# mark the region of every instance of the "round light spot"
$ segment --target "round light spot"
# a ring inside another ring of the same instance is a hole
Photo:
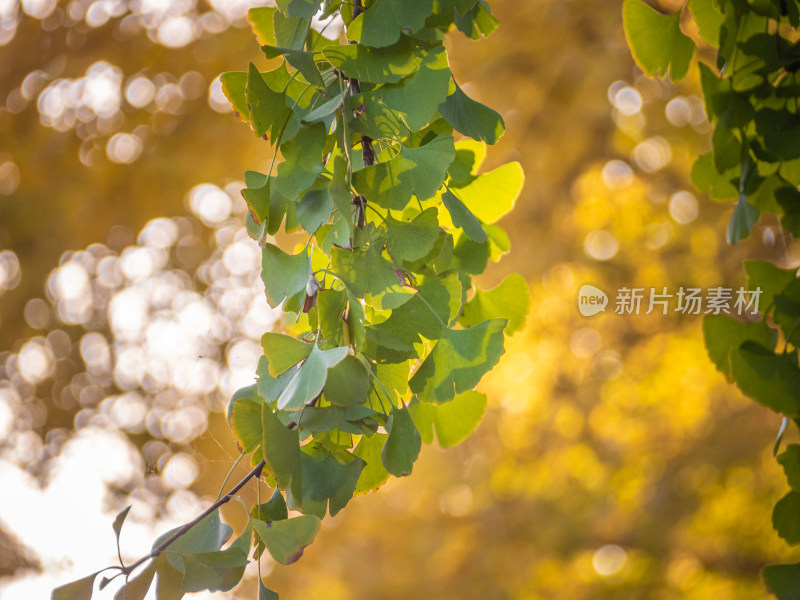
[[[17,189],[20,182],[20,173],[16,164],[10,161],[0,163],[0,194],[5,195],[12,195]]]
[[[28,301],[25,305],[24,314],[25,319],[29,326],[35,329],[46,329],[50,323],[51,317],[51,311],[47,302],[39,298],[35,298]]]
[[[106,154],[111,161],[121,164],[128,164],[133,162],[140,156],[142,149],[142,141],[137,135],[118,133],[110,138],[106,146]]]
[[[192,41],[194,36],[193,28],[193,21],[189,18],[185,16],[178,16],[165,19],[158,28],[157,35],[158,42],[165,46],[172,48],[177,48],[184,47]]]
[[[230,215],[232,207],[232,202],[230,198],[223,190],[216,186],[211,184],[201,184],[196,186],[189,192],[188,199],[189,208],[196,215],[208,226],[213,226],[217,225],[226,219]]]
[[[187,454],[183,453],[177,453],[171,457],[164,467],[162,474],[162,478],[167,486],[174,489],[186,489],[194,482],[198,475],[198,467],[193,458]]]
[[[696,199],[692,194],[687,191],[680,191],[671,196],[669,202],[669,212],[671,217],[679,224],[689,224],[697,218],[698,214],[698,204]]]
[[[19,261],[15,253],[9,250],[0,251],[0,293],[14,288],[18,285],[21,278],[21,271]]]
[[[90,286],[89,275],[83,265],[75,262],[68,262],[53,271],[49,279],[49,289],[56,299],[67,300],[77,299],[89,293]]]
[[[138,240],[139,244],[154,248],[163,249],[169,248],[177,241],[179,234],[178,227],[175,222],[170,219],[164,218],[157,218],[148,222],[138,236]]]
[[[209,87],[208,98],[208,105],[215,111],[221,113],[227,113],[232,111],[232,107],[224,93],[220,79],[218,77],[213,80]]]
[[[642,107],[642,98],[640,94],[636,89],[628,86],[622,88],[614,95],[613,104],[623,115],[632,115],[638,113]]]
[[[598,352],[602,345],[602,338],[599,332],[592,328],[581,328],[574,332],[570,339],[570,348],[573,354],[579,358],[587,358],[592,356]]]
[[[589,233],[584,240],[584,250],[587,255],[597,260],[607,260],[615,256],[619,248],[619,244],[611,233],[601,230],[596,230]]]
[[[620,546],[611,544],[601,547],[594,553],[592,561],[593,567],[598,574],[605,577],[613,575],[619,572],[625,565],[627,561],[627,557],[626,553]]]
[[[637,166],[646,172],[651,173],[659,170],[666,166],[672,158],[670,144],[663,138],[657,136],[646,140],[637,145],[632,152],[632,157]]]
[[[53,11],[56,8],[57,0],[22,0],[21,3],[23,12],[36,19],[42,20],[48,17]]]
[[[630,185],[633,181],[633,172],[631,168],[626,162],[619,160],[610,160],[604,166],[602,172],[602,179],[607,188],[614,190],[624,188]]]
[[[678,96],[670,101],[665,108],[666,119],[675,127],[682,127],[688,124],[692,121],[692,108],[685,98]]]
[[[40,382],[47,378],[51,373],[54,365],[54,358],[51,351],[43,344],[35,340],[31,340],[22,347],[19,354],[18,364],[20,373],[24,379],[30,383],[35,384]]]
[[[155,96],[156,88],[152,81],[141,74],[130,79],[126,87],[125,93],[125,97],[129,104],[137,108],[143,108],[152,102]]]

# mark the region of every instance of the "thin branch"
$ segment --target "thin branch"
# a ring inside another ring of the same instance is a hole
[[[139,566],[148,560],[156,558],[173,543],[185,534],[205,518],[211,514],[233,498],[238,491],[252,479],[259,477],[266,464],[263,458],[256,466],[225,495],[217,501],[200,515],[192,521],[184,525],[165,541],[156,548],[148,555],[140,559],[131,565],[122,569],[122,572],[127,576]]]

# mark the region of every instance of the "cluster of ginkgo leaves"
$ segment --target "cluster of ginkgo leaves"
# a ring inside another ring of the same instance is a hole
[[[732,244],[747,237],[763,210],[779,216],[782,226],[794,236],[800,235],[800,84],[797,73],[800,68],[800,2],[793,0],[689,0],[687,7],[705,47],[700,55],[715,55],[715,64],[698,63],[707,116],[714,126],[711,151],[698,157],[690,174],[696,187],[717,200],[737,199],[726,235]],[[800,344],[800,284],[796,269],[784,270],[759,260],[745,263],[750,290],[760,290],[761,321],[743,324],[725,315],[708,316],[703,324],[707,349],[717,367],[747,395],[785,417],[774,452],[791,420],[800,428],[800,368],[797,361]],[[623,11],[625,29],[633,57],[649,76],[669,74],[674,80],[686,76],[697,44],[681,30],[682,14],[663,15],[640,0],[625,0]],[[792,444],[778,457],[792,489],[775,506],[772,520],[777,533],[790,544],[800,544],[800,445]],[[766,566],[761,574],[768,588],[782,600],[797,598],[800,587],[800,563]]]
[[[266,332],[255,384],[234,394],[227,413],[236,442],[254,467],[250,474],[198,519],[157,539],[149,556],[116,570],[128,580],[116,598],[141,600],[155,581],[158,600],[181,598],[187,592],[232,589],[240,580],[252,553],[258,559],[265,550],[279,563],[293,563],[313,540],[326,514],[335,515],[355,496],[377,489],[391,476],[410,475],[423,442],[451,446],[465,439],[480,421],[488,400],[474,388],[504,353],[504,336],[521,328],[530,303],[524,278],[511,274],[492,290],[476,290],[471,279],[510,250],[509,238],[496,221],[512,209],[524,179],[517,162],[477,175],[486,147],[501,136],[505,127],[499,114],[468,97],[451,76],[444,43],[445,34],[454,27],[474,39],[488,34],[497,26],[485,0],[378,0],[354,4],[328,0],[278,0],[276,8],[252,8],[248,17],[270,68],[224,73],[220,82],[237,115],[275,148],[266,173],[246,171],[243,195],[248,207],[247,229],[262,248],[262,275],[269,305],[284,309],[283,332]],[[217,509],[250,479],[264,476],[274,491],[268,502],[251,507],[247,528],[223,550],[233,530],[221,521]],[[96,574],[54,590],[54,600],[91,598]],[[311,27],[314,16],[339,18],[344,34],[333,40]],[[278,597],[259,581],[259,600]],[[118,539],[127,510],[113,524]]]

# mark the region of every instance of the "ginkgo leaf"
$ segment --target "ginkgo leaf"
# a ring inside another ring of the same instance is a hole
[[[727,232],[727,239],[730,244],[735,244],[739,241],[748,237],[752,228],[757,221],[760,215],[759,209],[749,203],[745,194],[741,193],[730,220]]]
[[[276,4],[280,11],[290,17],[307,18],[313,17],[319,10],[320,6],[320,0],[276,0]]]
[[[252,535],[251,525],[249,523],[246,527],[228,548],[214,552],[192,553],[184,554],[182,558],[185,572],[182,584],[183,591],[190,593],[202,591],[228,591],[237,585],[242,578],[246,566],[249,562],[248,557]]]
[[[451,400],[458,394],[474,387],[487,372],[496,365],[503,352],[503,331],[507,324],[506,319],[493,319],[463,330],[448,329],[438,341],[431,352],[422,363],[410,381],[411,390],[419,396],[420,400],[439,404]]]
[[[344,508],[352,497],[364,463],[361,459],[349,453],[342,453],[351,459],[346,463],[340,462],[328,451],[321,457],[312,456],[306,453],[302,453],[302,473],[303,481],[301,507],[304,514],[312,514],[323,519],[327,511],[333,517]]]
[[[800,562],[796,563],[788,564],[769,565],[763,568],[762,573],[763,580],[769,591],[775,595],[780,600],[796,600],[800,599],[800,594],[797,583],[800,578]]]
[[[503,165],[487,173],[481,174],[463,186],[449,186],[450,191],[483,223],[492,224],[496,222],[506,214],[512,210],[524,184],[524,176],[521,166],[517,161]]]
[[[277,43],[275,36],[274,19],[275,7],[253,7],[248,10],[247,19],[260,45],[273,45]]]
[[[760,289],[759,303],[760,311],[765,314],[773,307],[775,296],[779,294],[791,283],[797,279],[797,268],[783,269],[767,261],[755,260],[745,260],[744,266],[748,279],[748,289],[753,291]]]
[[[388,229],[385,235],[387,243],[387,252],[397,261],[414,261],[424,258],[433,248],[439,237],[439,226],[436,208],[429,208],[407,221],[398,221],[389,216],[386,221]]]
[[[248,73],[244,72],[225,72],[220,75],[220,81],[223,92],[231,105],[235,115],[245,122],[249,124],[250,116],[246,94],[246,90],[248,77]]]
[[[389,434],[381,454],[381,458],[384,466],[389,473],[398,477],[410,475],[421,448],[421,437],[405,405],[400,409],[394,408],[387,424]]]
[[[368,248],[361,250],[353,250],[337,248],[333,248],[331,252],[332,266],[351,292],[362,298],[368,294],[379,295],[388,288],[399,284],[398,276],[394,273],[392,264],[382,256],[380,246],[371,244]]]
[[[415,397],[409,405],[409,410],[416,425],[420,432],[423,443],[432,443],[434,430],[439,444],[443,447],[455,446],[467,438],[474,430],[480,422],[485,412],[487,404],[487,399],[485,395],[472,390],[468,390],[456,396],[452,401],[439,405],[421,402]]]
[[[320,122],[303,128],[291,139],[280,146],[284,159],[278,166],[278,174],[275,181],[280,192],[289,199],[296,199],[313,184],[318,174],[322,172],[323,168],[321,157],[326,139],[325,127]]]
[[[329,369],[343,360],[348,353],[348,347],[344,346],[322,351],[318,346],[314,346],[307,359],[301,366],[278,399],[278,407],[282,410],[298,410],[304,407],[321,393],[327,379]]]
[[[309,255],[305,249],[294,255],[288,254],[273,244],[267,244],[262,251],[262,272],[261,277],[264,282],[268,303],[274,308],[287,298],[305,289],[311,274],[311,263]]]
[[[327,379],[324,389],[324,396],[333,405],[345,407],[364,403],[367,398],[369,386],[369,374],[362,363],[354,355],[346,355],[343,360],[329,370]]]
[[[731,350],[737,349],[746,341],[752,341],[768,348],[774,347],[777,340],[777,331],[767,326],[766,319],[753,323],[743,323],[723,314],[709,315],[703,320],[703,330],[706,347],[709,357],[719,370],[730,379],[732,374],[729,362],[729,354]]]
[[[277,10],[273,16],[273,25],[275,37],[274,45],[295,50],[302,50],[310,24],[310,17],[296,17],[286,15],[283,11]]]
[[[128,581],[114,596],[114,600],[143,600],[150,588],[157,571],[157,561],[151,561],[147,567],[133,578]]]
[[[800,369],[795,358],[787,354],[776,354],[771,350],[751,341],[746,341],[738,348],[731,351],[730,356],[731,375],[741,390],[757,402],[790,418],[800,417]]]
[[[327,188],[321,189],[312,189],[306,192],[298,203],[296,209],[297,220],[305,231],[313,234],[324,224],[329,221],[333,207],[333,200]]]
[[[453,84],[453,90],[439,107],[439,111],[442,115],[456,130],[473,139],[491,144],[495,144],[503,135],[505,126],[502,118],[497,112],[482,104],[469,98],[457,84]]]
[[[258,600],[279,600],[279,594],[276,592],[266,587],[259,578],[259,582],[258,586],[259,590],[258,595]]]
[[[268,501],[262,504],[251,507],[251,514],[253,518],[265,521],[276,521],[288,518],[288,509],[284,498],[279,489],[276,488]]]
[[[286,489],[291,485],[292,491],[301,493],[302,483],[300,476],[300,457],[299,436],[297,430],[290,430],[282,423],[269,405],[263,404],[261,414],[263,434],[262,449],[263,457],[270,471],[281,489]]]
[[[375,138],[394,137],[419,129],[427,123],[447,96],[451,76],[444,47],[440,46],[430,51],[421,62],[417,71],[395,84],[386,84],[355,97],[353,101],[361,105],[361,113],[353,124],[355,130]]]
[[[507,318],[509,323],[505,333],[510,334],[520,330],[523,326],[530,306],[530,298],[527,283],[521,275],[515,273],[508,276],[497,286],[489,290],[476,290],[475,294],[471,300],[464,305],[462,315],[459,320],[462,325],[468,327],[493,318]]]
[[[322,51],[328,61],[347,76],[361,81],[375,83],[396,83],[406,76],[416,71],[423,58],[422,53],[414,51],[412,43],[405,39],[401,39],[398,43],[387,47],[379,48],[372,48],[359,44],[329,46]]]
[[[453,225],[460,227],[469,238],[475,242],[482,243],[487,240],[487,235],[480,222],[462,202],[448,190],[442,196],[442,200],[451,217]]]
[[[402,147],[399,155],[387,161],[378,163],[358,171],[354,175],[353,183],[356,189],[366,197],[368,201],[392,210],[403,210],[409,202],[412,193],[422,200],[430,199],[442,185],[448,168],[455,155],[452,135],[441,135],[425,145],[417,148]]]
[[[365,464],[360,474],[354,491],[355,495],[364,494],[377,489],[387,481],[390,475],[384,466],[381,457],[381,456],[388,434],[377,433],[369,437],[362,437],[362,438],[352,453],[363,460]]]
[[[426,18],[430,15],[433,9],[433,0],[415,0],[411,2],[407,0],[376,0],[370,7],[359,15],[352,21],[347,30],[348,38],[370,47],[384,47],[395,43],[400,37],[401,31],[415,32],[424,26]]]
[[[777,456],[777,460],[782,466],[787,479],[788,484],[796,491],[800,491],[800,444],[789,444],[784,452]]]
[[[281,564],[290,564],[298,560],[302,555],[305,547],[312,543],[320,528],[320,520],[314,515],[303,515],[294,518],[268,523],[261,521],[252,521],[253,527],[274,559]]]
[[[256,135],[260,137],[268,134],[271,139],[278,139],[285,124],[291,116],[291,111],[286,104],[286,97],[284,93],[274,91],[268,86],[255,66],[251,62],[247,80],[246,95],[250,121]]]
[[[673,81],[681,79],[686,75],[695,47],[695,43],[681,32],[680,25],[680,12],[670,15],[661,14],[641,0],[625,0],[623,4],[623,21],[626,37],[632,53],[637,63],[648,76],[664,76],[668,73]]]
[[[267,58],[274,58],[278,56],[284,56],[286,60],[291,66],[300,71],[307,81],[321,88],[325,88],[325,83],[316,65],[313,53],[304,51],[278,47],[273,44],[266,43],[262,47],[262,51]]]
[[[54,589],[52,593],[51,600],[91,600],[95,579],[99,571],[86,577],[71,582]]]
[[[244,452],[249,449],[253,449],[261,440],[262,435],[261,422],[261,404],[247,397],[234,397],[229,404],[228,413],[228,421],[235,441],[240,451]]]
[[[261,343],[268,361],[268,366],[269,372],[272,376],[277,377],[296,364],[308,356],[314,348],[313,344],[306,343],[288,335],[272,332],[268,332],[262,335]]]
[[[797,517],[800,512],[800,492],[792,490],[782,497],[777,503],[774,508],[772,516],[772,523],[779,536],[790,544],[795,545],[800,544],[800,521]]]

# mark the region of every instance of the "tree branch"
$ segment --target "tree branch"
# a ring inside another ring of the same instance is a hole
[[[363,134],[361,137],[362,153],[362,158],[364,167],[372,166],[375,162],[375,157],[372,145],[372,138]],[[364,12],[364,8],[361,0],[354,0],[353,6],[352,17],[354,19]],[[355,95],[360,93],[360,84],[358,80],[352,79],[349,82],[351,94]]]
[[[193,520],[179,528],[174,534],[156,548],[152,550],[150,554],[142,558],[131,565],[122,569],[122,573],[128,575],[139,566],[148,560],[158,557],[163,551],[178,539],[184,535],[201,521],[226,503],[251,479],[259,477],[266,463],[263,459],[227,493],[206,510]]]

